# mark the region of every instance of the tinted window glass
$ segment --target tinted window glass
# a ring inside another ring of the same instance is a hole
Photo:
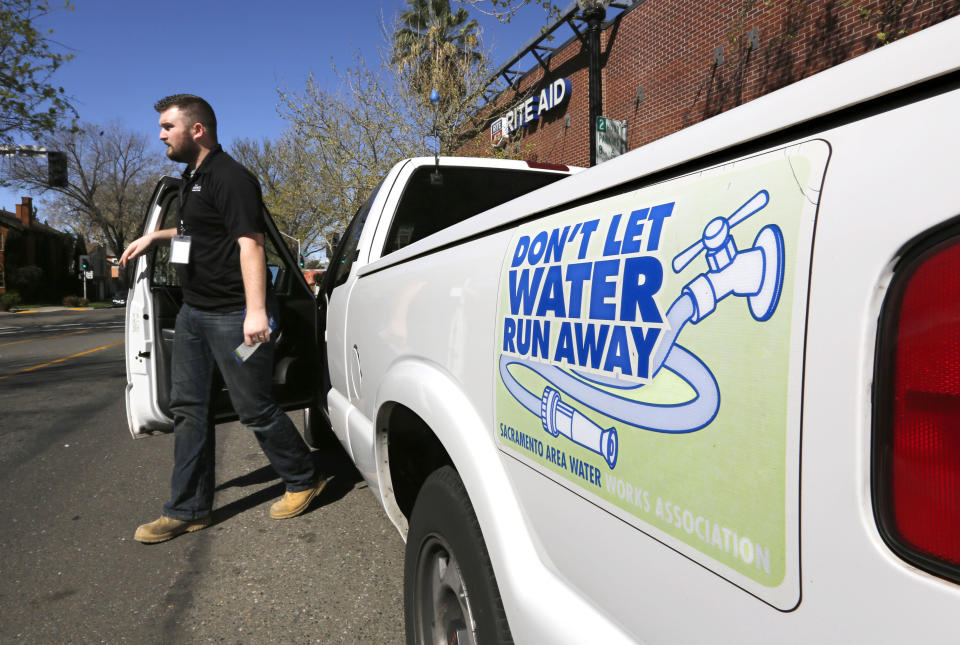
[[[269,278],[275,294],[284,295],[289,295],[290,291],[290,286],[289,273],[286,262],[275,245],[269,234],[264,234],[264,247]],[[291,248],[291,252],[295,257],[297,254],[296,247]]]
[[[153,245],[153,256],[151,280],[151,286],[181,286],[174,266],[170,261],[170,247],[168,243]],[[178,227],[177,213],[177,207],[175,195],[171,194],[165,200],[162,206],[163,213],[158,223],[156,230],[161,230]]]
[[[486,210],[561,179],[567,175],[523,170],[453,167],[440,167],[441,182],[431,179],[435,167],[421,167],[414,172],[402,196],[384,248],[383,254],[392,252]]]
[[[359,239],[369,212],[382,184],[382,180],[374,189],[369,197],[356,213],[339,243],[325,275],[325,292],[329,294],[336,287],[344,283],[348,277],[353,264],[357,258]]]

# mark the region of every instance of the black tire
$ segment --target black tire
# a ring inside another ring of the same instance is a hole
[[[418,494],[410,520],[405,555],[404,587],[406,635],[408,645],[496,645],[513,643],[496,581],[485,544],[471,503],[458,473],[451,466],[443,466],[429,476]],[[459,595],[456,590],[461,588],[466,592]]]

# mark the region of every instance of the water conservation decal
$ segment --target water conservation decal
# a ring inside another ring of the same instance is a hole
[[[816,208],[829,150],[825,142],[812,141],[562,212],[519,227],[508,248],[501,274],[494,373],[496,382],[496,437],[501,449],[775,606],[789,609],[799,600],[798,496],[801,380],[807,280]]]

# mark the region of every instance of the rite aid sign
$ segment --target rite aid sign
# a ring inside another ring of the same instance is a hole
[[[517,104],[502,117],[494,120],[491,125],[490,132],[492,145],[496,147],[502,145],[511,134],[523,127],[540,118],[540,115],[560,106],[571,96],[571,82],[565,78],[556,80],[540,91],[539,95],[532,96]]]

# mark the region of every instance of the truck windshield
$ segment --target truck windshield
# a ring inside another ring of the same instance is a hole
[[[566,174],[497,168],[455,167],[440,167],[440,180],[431,176],[435,171],[434,166],[424,166],[414,172],[402,195],[383,250],[385,255],[491,208],[563,178]]]

